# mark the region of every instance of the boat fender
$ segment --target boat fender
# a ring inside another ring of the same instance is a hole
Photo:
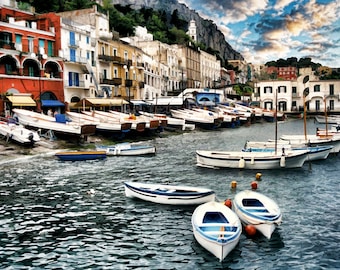
[[[258,186],[256,181],[252,181],[251,184],[251,188],[254,190],[256,190]]]
[[[251,159],[251,164],[253,165],[255,163],[254,158],[253,156]]]
[[[226,201],[225,199],[224,205],[231,209],[232,207],[232,203],[231,199],[227,199]]]
[[[239,160],[239,168],[245,168],[245,161],[243,157]]]
[[[261,180],[262,174],[261,173],[257,173],[256,176],[256,180]]]
[[[253,225],[246,225],[245,227],[245,231],[247,235],[251,237],[255,236],[257,230],[256,229]]]
[[[281,167],[285,167],[286,166],[285,161],[285,157],[283,154],[280,159],[280,165]]]
[[[231,187],[232,189],[236,189],[237,185],[237,182],[236,181],[232,181],[231,183]]]

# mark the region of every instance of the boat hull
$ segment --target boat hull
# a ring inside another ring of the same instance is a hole
[[[106,157],[106,151],[69,151],[65,152],[59,152],[55,154],[56,157],[63,161],[83,161],[88,160],[105,159]]]
[[[40,137],[38,133],[34,131],[24,128],[23,126],[12,123],[8,123],[4,121],[0,121],[0,134],[6,138],[16,142],[23,145],[32,145],[37,142],[40,141]]]
[[[117,145],[109,146],[101,146],[97,147],[97,150],[105,150],[108,156],[138,156],[151,155],[155,155],[156,153],[156,147],[152,145],[148,145],[136,143],[122,143]]]
[[[150,184],[131,182],[125,182],[124,184],[126,197],[139,199],[151,202],[160,204],[181,205],[194,205],[201,204],[206,202],[215,200],[215,192],[209,189],[189,187],[187,186],[174,186],[168,185]]]
[[[198,243],[222,262],[228,254],[235,248],[239,241],[242,230],[242,226],[240,221],[236,214],[226,206],[224,204],[213,201],[214,202],[208,202],[197,207],[193,213],[192,220],[193,234]]]
[[[260,193],[249,190],[245,190],[247,191],[242,191],[236,194],[233,201],[233,209],[241,221],[245,225],[252,225],[261,233],[268,239],[270,239],[272,234],[277,226],[281,225],[282,219],[282,215],[279,206],[273,200],[266,196]]]
[[[203,167],[214,168],[228,168],[251,169],[271,169],[294,168],[298,168],[302,167],[307,158],[308,151],[300,150],[296,150],[295,154],[291,153],[284,155],[275,155],[275,153],[255,152],[237,152],[217,151],[213,151],[197,150],[196,153],[197,166]]]

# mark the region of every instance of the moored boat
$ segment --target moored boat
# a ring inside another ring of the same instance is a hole
[[[6,120],[8,121],[0,121],[0,135],[1,135],[7,140],[11,140],[23,145],[32,145],[37,142],[40,141],[40,137],[38,133],[35,131],[27,129],[23,126],[22,125]]]
[[[58,158],[63,161],[81,161],[88,160],[105,159],[107,155],[106,156],[106,151],[60,151],[62,152],[58,152],[54,155]]]
[[[80,136],[85,135],[83,136],[91,135],[95,134],[96,125],[92,124],[87,124],[75,123],[67,121],[65,115],[58,114],[54,117],[23,109],[13,109],[13,113],[14,112],[18,118],[18,122],[23,125],[38,129],[64,134],[75,136]]]
[[[205,188],[196,187],[182,186],[159,184],[144,183],[134,182],[124,182],[125,192],[125,196],[132,198],[136,198],[147,201],[161,204],[180,205],[194,205],[201,204],[206,202],[215,200],[215,192],[209,189]]]
[[[298,168],[302,167],[307,158],[309,150],[299,150],[279,152],[254,152],[232,151],[219,151],[197,150],[196,153],[197,166],[203,167],[214,168],[228,168],[251,169],[271,169],[294,168]]]
[[[221,261],[223,261],[226,257],[237,245],[242,231],[242,226],[240,220],[234,212],[230,208],[219,202],[213,201],[199,205],[194,211],[192,215],[192,220],[193,234],[198,243]]]
[[[310,161],[327,159],[333,147],[332,145],[318,146],[308,146],[304,144],[290,144],[282,140],[275,141],[269,141],[265,142],[255,141],[247,141],[243,150],[247,152],[275,152],[275,147],[281,151],[284,149],[285,151],[292,150],[308,150],[309,152],[307,156],[307,160]]]
[[[268,239],[270,239],[276,227],[280,225],[282,221],[282,216],[281,211],[279,207],[275,201],[268,197],[258,192],[250,190],[246,190],[240,192],[236,194],[233,200],[232,208],[235,212],[241,221],[245,225],[251,225],[253,226]]]
[[[97,150],[105,150],[107,154],[107,155],[114,156],[132,156],[151,155],[155,155],[156,153],[156,147],[153,145],[147,144],[143,142],[139,142],[135,143],[120,143],[115,145],[107,146],[96,146]]]

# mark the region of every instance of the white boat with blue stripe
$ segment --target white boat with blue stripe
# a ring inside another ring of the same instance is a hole
[[[235,248],[239,241],[242,230],[241,221],[233,211],[222,203],[211,201],[213,202],[208,202],[201,205],[196,208],[192,216],[192,224],[194,236],[198,243],[221,261],[223,261],[228,254]]]
[[[134,182],[124,182],[125,191],[125,195],[130,198],[136,198],[147,201],[161,204],[180,205],[196,205],[215,200],[215,192],[210,189],[197,187],[181,186],[161,184],[157,184]]]
[[[233,209],[241,221],[245,225],[252,225],[261,233],[267,238],[270,239],[272,234],[277,226],[281,224],[282,220],[282,216],[281,211],[279,207],[275,201],[264,195],[258,192],[250,190],[246,190],[240,192],[235,195],[233,202]]]

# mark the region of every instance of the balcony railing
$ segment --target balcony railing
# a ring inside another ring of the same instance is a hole
[[[122,78],[116,78],[110,79],[104,78],[106,79],[100,79],[100,84],[116,85],[121,85],[122,83]]]
[[[129,79],[126,79],[125,82],[125,87],[132,87],[133,83],[133,81]]]

